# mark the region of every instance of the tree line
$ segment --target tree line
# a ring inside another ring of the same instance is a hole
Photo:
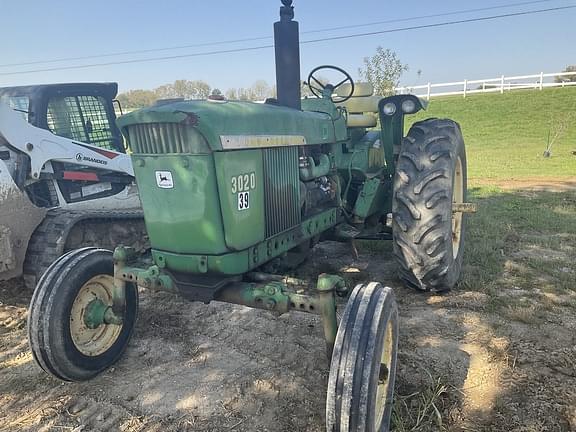
[[[200,80],[177,80],[172,83],[163,85],[152,90],[144,90],[140,89],[127,91],[118,95],[118,99],[126,109],[136,109],[151,105],[159,99],[175,98],[194,99],[205,99],[212,94],[223,95],[230,100],[253,101],[260,101],[276,96],[276,90],[275,85],[270,85],[264,80],[257,80],[248,88],[229,88],[223,94],[220,89],[211,87],[207,82]],[[358,70],[358,77],[363,81],[368,82],[373,85],[375,95],[386,96],[391,95],[399,84],[402,74],[408,70],[408,66],[402,62],[394,51],[378,46],[375,55],[363,58],[363,64]],[[557,82],[567,81],[576,82],[576,75],[567,77],[556,77]],[[310,89],[303,83],[301,90],[302,96],[311,96]],[[570,65],[565,68],[564,72],[576,72],[576,65]],[[327,82],[321,77],[320,81]],[[419,77],[422,71],[418,71]]]
[[[576,75],[572,75],[568,76],[559,76],[555,77],[555,82],[559,83],[566,82],[576,82]],[[576,65],[569,65],[561,72],[576,72]]]
[[[248,88],[230,88],[223,92],[218,88],[212,88],[210,84],[202,80],[188,80],[182,79],[158,87],[152,90],[136,89],[119,94],[118,99],[124,108],[135,109],[151,105],[160,99],[182,98],[187,99],[205,99],[212,94],[223,95],[230,100],[253,101],[260,101],[276,96],[276,85],[271,85],[264,80],[257,80]],[[371,83],[375,90],[375,94],[383,96],[393,94],[394,88],[398,86],[401,75],[408,70],[408,66],[402,63],[394,51],[379,46],[373,56],[364,58],[362,67],[357,70],[360,80]],[[304,83],[301,87],[301,96],[311,96],[310,90]],[[322,82],[328,81],[320,78]]]
[[[205,99],[212,94],[221,95],[223,94],[221,90],[217,88],[212,88],[210,84],[202,80],[187,80],[181,79],[169,84],[162,85],[152,90],[136,89],[121,93],[117,97],[123,107],[129,109],[136,109],[151,105],[160,99],[182,98],[187,100],[194,99]],[[225,91],[224,96],[231,100],[255,101],[264,100],[269,97],[274,97],[276,92],[275,86],[270,86],[265,80],[257,80],[251,87],[245,88],[231,88]]]

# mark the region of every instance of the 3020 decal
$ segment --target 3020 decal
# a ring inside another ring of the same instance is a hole
[[[231,191],[233,194],[241,192],[246,192],[255,189],[256,185],[256,176],[254,172],[250,173],[242,174],[231,177]]]

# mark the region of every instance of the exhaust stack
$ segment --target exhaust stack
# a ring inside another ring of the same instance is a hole
[[[276,76],[277,98],[279,105],[285,106],[301,110],[300,75],[299,30],[298,22],[293,21],[294,15],[292,0],[282,0],[283,6],[280,7],[280,21],[274,23],[274,30],[275,52]]]

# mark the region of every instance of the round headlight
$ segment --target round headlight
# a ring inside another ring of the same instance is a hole
[[[411,99],[408,99],[402,102],[402,111],[407,114],[410,114],[416,111],[416,106],[415,102]]]
[[[390,116],[396,113],[397,108],[395,104],[391,102],[388,103],[386,103],[383,107],[383,113],[386,115]]]

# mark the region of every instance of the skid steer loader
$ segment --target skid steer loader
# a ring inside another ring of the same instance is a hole
[[[86,245],[112,246],[119,235],[140,249],[145,247],[145,230],[130,157],[126,155],[122,137],[115,123],[114,99],[117,92],[117,83],[74,84],[70,83],[0,88],[0,281],[23,275],[27,286],[33,288],[42,273],[50,264],[67,250]]]

